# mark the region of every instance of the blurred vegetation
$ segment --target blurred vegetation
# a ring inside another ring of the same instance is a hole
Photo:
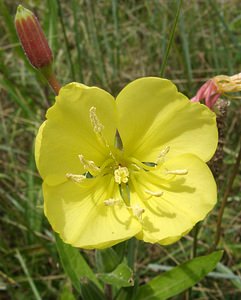
[[[43,214],[42,205],[41,180],[36,170],[33,152],[33,144],[38,127],[44,119],[45,111],[54,101],[54,96],[44,80],[29,64],[22,51],[15,33],[14,20],[17,3],[10,0],[0,0],[0,187],[0,299],[71,299],[66,291],[71,290],[69,281],[60,265],[52,231]],[[133,0],[129,1],[59,0],[27,0],[20,3],[35,12],[44,28],[55,57],[55,71],[61,84],[76,81],[101,87],[116,95],[125,84],[138,77],[145,76],[160,76],[163,58],[166,51],[177,8],[177,2],[173,0]],[[213,0],[183,2],[173,42],[163,77],[173,80],[178,86],[180,91],[190,97],[194,95],[200,85],[208,79],[219,74],[232,75],[241,72],[241,3],[237,0]],[[223,216],[221,246],[226,254],[216,270],[223,275],[221,279],[214,275],[205,279],[193,289],[193,299],[241,299],[241,209],[241,193],[240,188],[241,177],[239,173],[234,181]],[[241,131],[240,124],[241,100],[231,100],[228,109],[224,141],[224,159],[216,177],[219,190],[219,202],[213,212],[200,226],[197,243],[197,255],[206,254],[212,245],[216,231],[218,210],[230,175],[237,156]],[[136,270],[143,284],[158,273],[149,264],[172,266],[187,260],[192,256],[194,232],[176,244],[166,247],[138,242]],[[93,251],[83,251],[84,254],[95,270],[94,255]],[[184,299],[182,295],[174,299]]]

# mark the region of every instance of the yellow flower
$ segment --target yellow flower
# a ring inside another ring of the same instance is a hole
[[[40,128],[36,140],[36,160],[38,169],[43,179],[44,211],[54,230],[59,233],[65,242],[81,248],[106,248],[134,236],[147,242],[165,244],[174,242],[190,231],[197,222],[204,218],[216,203],[216,185],[212,175],[205,162],[211,158],[217,146],[217,131],[214,113],[199,103],[192,103],[182,94],[178,92],[174,84],[165,79],[149,77],[135,80],[124,88],[115,99],[108,92],[96,87],[90,87],[77,83],[71,83],[63,87],[56,99],[56,103],[47,111],[47,119]]]

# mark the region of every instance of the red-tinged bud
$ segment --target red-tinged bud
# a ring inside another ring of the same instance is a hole
[[[51,49],[49,47],[47,40],[41,27],[35,15],[29,10],[20,5],[19,5],[17,9],[15,20],[15,24],[18,35],[19,38],[25,53],[30,62],[35,68],[39,69],[50,66],[53,60]]]
[[[36,16],[29,10],[20,5],[19,4],[15,18],[15,25],[19,39],[21,43],[25,53],[30,63],[36,68],[44,75],[57,95],[60,88],[60,86],[52,70],[53,55],[49,46],[47,40],[41,27]]]

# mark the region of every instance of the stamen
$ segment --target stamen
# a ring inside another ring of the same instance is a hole
[[[187,175],[188,174],[188,170],[186,169],[179,169],[175,170],[166,170],[166,174],[181,175]]]
[[[85,179],[86,179],[86,176],[77,174],[67,173],[66,176],[67,178],[75,182],[80,183]]]
[[[156,164],[158,164],[163,161],[165,157],[168,153],[170,151],[170,147],[168,146],[166,147],[162,150],[161,151],[158,156],[156,162]]]
[[[138,204],[134,204],[136,205],[129,207],[132,209],[134,216],[135,216],[140,220],[142,220],[142,214],[146,211]]]
[[[161,197],[163,194],[163,192],[161,191],[157,191],[145,190],[145,193],[149,194],[149,195],[157,197]]]
[[[114,176],[115,182],[119,184],[123,183],[127,183],[128,181],[129,174],[129,170],[125,167],[123,167],[119,166],[114,172]]]
[[[93,129],[97,136],[100,142],[102,143],[108,148],[110,156],[115,160],[116,160],[112,152],[108,143],[103,134],[104,125],[101,123],[96,113],[96,107],[91,107],[89,111],[89,115],[90,119]]]
[[[96,114],[96,107],[91,107],[89,111],[90,120],[95,133],[100,134],[102,131],[104,127],[101,123]]]
[[[108,199],[104,201],[104,205],[109,206],[120,205],[121,204],[121,200],[119,199],[115,199],[112,198]]]
[[[81,162],[85,170],[86,169],[91,175],[95,176],[99,174],[100,172],[100,168],[97,166],[96,166],[94,162],[89,160],[86,160],[83,155],[79,155],[80,162]]]
[[[141,162],[137,159],[133,157],[132,157],[128,160],[132,163],[133,167],[135,164],[135,167],[139,167],[139,169],[143,169],[147,171],[151,171],[155,169],[156,169],[156,165],[155,163],[152,167],[152,165],[148,165],[145,163]]]
[[[134,163],[132,163],[131,166],[132,166],[138,171],[142,169],[137,165]]]

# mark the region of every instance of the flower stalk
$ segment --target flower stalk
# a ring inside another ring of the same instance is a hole
[[[229,196],[233,186],[234,181],[239,171],[240,164],[241,160],[241,137],[239,141],[240,145],[239,152],[232,170],[232,172],[228,181],[224,194],[221,204],[221,206],[218,215],[216,233],[215,240],[213,246],[211,247],[209,252],[211,252],[215,250],[219,244],[222,233],[222,223],[224,211],[227,205],[228,199]]]

